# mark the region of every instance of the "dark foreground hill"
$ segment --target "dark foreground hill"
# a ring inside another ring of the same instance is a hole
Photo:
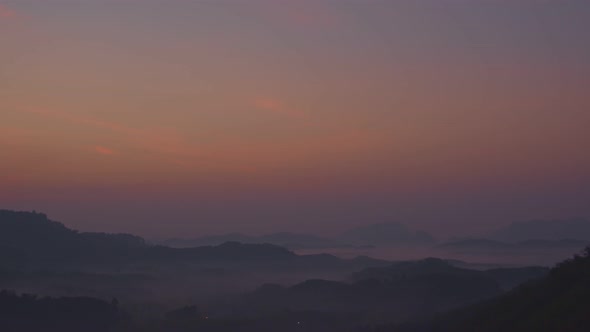
[[[323,249],[346,248],[389,247],[430,246],[436,242],[433,236],[424,231],[416,231],[412,230],[402,223],[392,222],[387,222],[360,226],[350,229],[336,236],[328,237],[302,233],[279,232],[256,236],[234,233],[201,237],[189,239],[175,238],[162,241],[164,245],[181,248],[208,245],[218,245],[227,242],[254,243],[270,243],[294,250],[299,249]]]
[[[265,285],[245,298],[242,309],[250,315],[278,313],[282,310],[330,312],[334,313],[343,312],[354,313],[362,318],[357,322],[401,321],[414,317],[426,316],[486,299],[499,295],[506,289],[529,279],[545,275],[548,271],[543,268],[529,268],[499,269],[480,271],[456,267],[441,259],[430,258],[424,260],[395,263],[387,267],[369,268],[354,274],[350,282],[342,282],[316,279],[303,282],[290,287],[284,287],[277,285]]]
[[[280,246],[269,244],[246,244],[235,242],[227,242],[219,245],[184,248],[175,248],[147,244],[143,238],[128,234],[118,234],[79,232],[68,228],[61,223],[51,220],[44,214],[33,212],[21,212],[0,210],[0,268],[27,265],[50,267],[66,265],[72,266],[99,264],[106,265],[140,263],[150,263],[167,264],[181,262],[208,264],[214,262],[228,263],[235,262],[265,262],[297,265],[297,267],[335,267],[347,265],[369,266],[374,264],[381,265],[386,262],[370,259],[342,260],[330,255],[298,255]]]
[[[332,278],[342,278],[351,273],[367,267],[385,266],[390,262],[363,257],[352,259],[341,259],[335,256],[322,254],[312,255],[298,255],[282,247],[270,244],[246,244],[231,242],[218,245],[187,248],[173,248],[149,244],[140,237],[126,234],[89,233],[72,230],[40,213],[0,210],[0,288],[51,296],[70,296],[117,297],[121,299],[159,299],[164,297],[175,299],[198,296],[216,297],[225,294],[250,291],[267,282],[296,283],[313,277]]]
[[[502,294],[501,283],[508,275],[510,282],[545,274],[547,270],[538,268],[478,271],[454,267],[449,262],[438,259],[427,259],[420,261],[395,263],[387,267],[366,269],[356,274],[347,282],[313,279],[290,286],[267,284],[252,292],[223,305],[223,311],[209,307],[207,312],[198,310],[198,306],[191,306],[172,311],[162,319],[147,323],[141,323],[128,327],[126,331],[156,332],[223,331],[265,331],[356,332],[364,326],[390,322],[401,322],[412,318],[423,317]]]
[[[78,232],[37,213],[0,211],[0,288],[55,297],[71,296],[61,301],[12,296],[5,318],[6,324],[33,324],[44,322],[53,326],[52,317],[38,316],[37,310],[52,313],[44,305],[60,308],[53,317],[59,322],[70,322],[80,331],[94,331],[76,323],[76,317],[85,317],[93,329],[104,325],[91,323],[96,319],[106,322],[112,321],[110,316],[88,316],[84,310],[74,317],[68,316],[70,303],[80,303],[80,308],[96,306],[96,314],[108,312],[109,305],[88,298],[108,299],[118,297],[121,307],[133,320],[116,324],[117,331],[183,331],[289,331],[328,332],[355,331],[359,326],[396,323],[419,317],[425,317],[497,296],[525,280],[545,274],[544,268],[502,269],[479,271],[457,266],[457,262],[434,259],[394,263],[363,257],[348,260],[329,255],[298,255],[284,248],[269,244],[244,244],[232,242],[219,245],[188,248],[174,248],[151,245],[134,235]],[[22,301],[28,303],[26,313],[19,316],[12,311]],[[34,331],[51,331],[51,329],[31,325]],[[69,331],[69,325],[58,331]],[[173,310],[186,305],[188,309]]]
[[[94,332],[104,332],[111,331],[121,323],[121,317],[116,301],[109,303],[98,299],[83,297],[68,297],[52,298],[48,297],[40,298],[36,296],[24,294],[20,295],[6,291],[0,291],[0,330],[4,332],[35,332],[39,331],[52,332],[77,332],[81,331]]]
[[[562,220],[534,220],[522,222],[516,222],[499,229],[485,237],[500,241],[513,242],[520,242],[533,239],[538,240],[547,240],[558,241],[564,239],[574,239],[590,241],[590,220],[582,218],[574,218]]]
[[[579,332],[588,331],[590,324],[590,246],[583,253],[561,263],[551,270],[546,277],[525,283],[503,296],[438,317],[426,323],[416,323],[395,327],[386,327],[370,330],[376,332],[386,331],[393,332],[495,332],[499,331],[508,332],[532,331],[539,332]]]
[[[44,214],[32,212],[20,212],[5,210],[0,210],[0,245],[3,252],[10,252],[8,259],[14,260],[19,257],[28,263],[60,263],[80,261],[94,261],[120,259],[124,257],[128,257],[130,253],[136,253],[146,248],[147,244],[142,238],[127,234],[87,233],[76,231],[68,228],[62,224],[51,220]],[[126,255],[120,256],[125,251]]]

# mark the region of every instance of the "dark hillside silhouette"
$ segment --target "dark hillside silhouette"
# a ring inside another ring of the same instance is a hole
[[[298,255],[280,246],[269,244],[245,244],[237,242],[227,242],[219,245],[184,248],[174,248],[148,244],[140,237],[128,234],[88,233],[71,230],[61,223],[50,220],[45,214],[30,212],[19,212],[0,210],[0,266],[11,267],[29,263],[50,267],[65,264],[85,265],[89,264],[118,265],[136,262],[172,263],[182,261],[194,263],[227,262],[280,262],[276,267],[311,268],[339,268],[349,266],[353,268],[361,268],[372,265],[379,266],[387,262],[373,259],[343,260],[331,255]]]
[[[156,300],[162,297],[179,298],[187,296],[220,296],[220,294],[239,293],[253,290],[265,282],[297,283],[312,277],[337,278],[341,279],[353,272],[368,267],[386,266],[390,262],[366,257],[343,259],[328,254],[298,255],[282,247],[270,244],[244,244],[236,242],[229,242],[218,245],[187,248],[173,248],[148,244],[141,237],[125,234],[88,233],[72,230],[40,213],[4,211],[0,212],[0,289],[3,288],[54,296],[115,296],[124,300],[149,298]]]
[[[273,244],[290,249],[317,248],[329,248],[344,245],[331,238],[317,236],[308,234],[302,234],[286,232],[279,232],[258,236],[254,236],[237,233],[232,233],[220,235],[215,235],[207,236],[191,239],[174,238],[163,241],[162,244],[178,248],[200,246],[217,245],[229,242],[238,242],[248,244],[253,244],[266,243]]]
[[[513,242],[518,242],[530,240],[552,240],[554,241],[566,239],[585,240],[590,241],[590,220],[582,218],[573,218],[564,220],[536,220],[521,222],[516,222],[492,232],[488,237],[495,240]]]
[[[399,263],[389,267],[367,269],[354,275],[352,282],[343,282],[324,280],[309,280],[290,287],[283,287],[276,285],[266,285],[246,297],[244,307],[249,314],[262,312],[269,313],[284,307],[296,311],[355,312],[374,319],[391,319],[401,321],[417,315],[422,315],[456,307],[488,298],[500,294],[502,290],[498,282],[484,272],[457,268],[444,261],[436,259],[428,259],[423,261]]]
[[[85,233],[69,229],[61,223],[50,220],[45,214],[33,212],[19,212],[4,210],[0,210],[0,245],[7,251],[20,252],[32,262],[55,263],[121,260],[132,252],[146,248],[146,243],[142,238],[127,234]]]
[[[18,295],[12,292],[0,291],[0,330],[4,332],[36,332],[40,331],[55,332],[78,332],[82,331],[95,332],[104,332],[111,331],[121,323],[121,315],[117,307],[116,302],[110,303],[98,299],[83,297],[68,297],[54,298],[46,297],[40,298],[36,296],[26,294]]]
[[[325,236],[318,236],[310,234],[283,232],[273,233],[257,236],[247,235],[239,233],[232,233],[200,237],[191,239],[182,239],[176,238],[165,240],[162,244],[180,248],[185,247],[212,245],[218,245],[227,242],[256,243],[269,243],[292,249],[315,249],[369,247],[376,246],[403,246],[412,245],[425,246],[432,245],[435,241],[432,235],[423,231],[413,231],[403,224],[390,222],[360,226],[349,229],[336,236],[329,237]]]
[[[170,303],[153,310],[148,307],[145,313],[154,324],[147,321],[119,324],[116,331],[206,331],[263,330],[336,332],[368,324],[385,324],[429,316],[497,296],[527,280],[544,276],[548,269],[534,267],[473,270],[464,262],[431,258],[417,261],[391,262],[362,257],[343,259],[327,254],[299,255],[283,247],[271,244],[228,242],[213,246],[174,248],[146,243],[142,238],[126,234],[86,233],[72,230],[42,214],[27,212],[0,211],[0,287],[47,295],[71,297],[36,302],[38,298],[5,294],[12,301],[36,307],[49,302],[60,311],[48,324],[63,327],[60,331],[76,328],[83,329],[81,323],[68,317],[65,309],[71,302],[80,303],[80,310],[93,305],[105,324],[95,324],[92,331],[100,331],[113,321],[100,300],[93,300],[88,297],[105,298],[118,297],[142,313],[142,301],[168,299]],[[413,237],[397,225],[381,225],[358,230],[367,239],[382,230],[389,239],[394,232]],[[200,308],[203,303],[186,301],[202,297],[217,299],[210,303],[214,315],[210,320]],[[25,324],[25,330],[37,328],[18,316],[6,324]],[[98,317],[81,312],[78,316],[91,322]],[[30,309],[29,317],[37,317],[34,310]],[[40,316],[37,321],[44,322],[48,319]],[[180,309],[171,310],[176,303]]]
[[[544,331],[548,332],[567,331],[587,331],[590,321],[590,257],[590,248],[587,248],[583,255],[575,257],[560,264],[550,272],[546,278],[535,282],[531,282],[523,285],[507,295],[468,310],[463,314],[468,317],[464,320],[449,324],[449,331],[473,331],[474,327],[481,331]]]
[[[428,233],[423,231],[413,231],[401,223],[391,222],[386,222],[356,227],[348,230],[341,234],[338,238],[342,241],[358,245],[416,245],[433,244],[435,241],[434,237]]]
[[[377,332],[385,331],[394,332],[469,332],[473,331],[488,332],[504,331],[509,332],[534,331],[547,332],[580,332],[587,331],[590,323],[590,260],[590,246],[583,253],[561,263],[551,270],[547,276],[527,282],[504,295],[439,317],[426,323],[412,323],[405,326],[392,327],[392,326],[366,330]]]

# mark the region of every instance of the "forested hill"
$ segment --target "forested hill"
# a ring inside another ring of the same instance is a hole
[[[273,263],[280,262],[295,268],[325,267],[336,268],[344,267],[354,269],[372,266],[382,266],[388,262],[368,258],[364,259],[343,260],[331,255],[307,255],[299,256],[285,248],[270,244],[244,244],[236,242],[229,242],[219,245],[188,248],[174,248],[148,244],[143,238],[128,234],[90,233],[76,231],[68,228],[61,223],[51,220],[44,214],[33,212],[20,212],[0,210],[0,269],[8,267],[12,268],[29,264],[51,267],[67,264],[120,264],[127,264],[131,262],[145,261],[169,264],[180,261],[197,263],[216,262],[264,262]]]
[[[92,332],[104,332],[111,331],[121,323],[123,317],[118,309],[116,300],[110,303],[98,299],[86,297],[62,297],[58,298],[44,297],[38,297],[34,295],[24,294],[19,295],[13,292],[0,291],[0,330],[4,332],[35,332],[39,331],[52,332],[77,332],[81,331]]]
[[[39,260],[50,261],[72,261],[80,259],[90,260],[99,259],[110,259],[124,252],[146,249],[147,245],[141,237],[125,234],[90,233],[80,232],[68,228],[61,223],[48,219],[45,214],[33,212],[20,212],[5,210],[0,210],[0,245],[3,249],[2,252],[10,252],[13,259],[20,257],[30,262]]]
[[[528,282],[508,293],[497,298],[444,315],[426,323],[414,323],[401,327],[384,327],[372,330],[374,332],[469,332],[473,331],[486,332],[520,332],[524,331],[547,332],[587,332],[590,324],[590,246],[580,254],[557,265],[546,277]]]

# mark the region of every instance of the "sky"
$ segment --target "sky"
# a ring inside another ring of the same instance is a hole
[[[90,231],[129,232],[149,237],[188,237],[227,232],[263,233],[286,231],[335,234],[349,227],[381,222],[397,222],[443,235],[479,232],[520,220],[590,216],[590,24],[590,1],[583,0],[83,0],[0,0],[0,208],[41,211],[73,228]]]

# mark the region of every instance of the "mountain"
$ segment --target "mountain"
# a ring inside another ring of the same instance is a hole
[[[477,326],[479,331],[572,331],[587,331],[590,321],[588,314],[590,310],[590,248],[587,248],[583,255],[572,258],[558,265],[543,279],[525,284],[506,295],[474,307],[468,309],[459,315],[467,317],[455,323],[450,323],[449,331],[471,331]]]
[[[579,218],[577,219],[555,220],[536,220],[521,222],[516,222],[490,233],[486,237],[494,240],[510,242],[517,242],[531,240],[550,240],[555,241],[565,239],[573,239],[590,241],[590,220]]]
[[[39,298],[33,295],[24,294],[18,295],[12,292],[0,291],[0,322],[2,331],[11,332],[34,332],[38,331],[57,332],[76,332],[80,331],[97,332],[106,332],[111,331],[123,321],[115,301],[109,303],[99,299],[84,297],[67,297],[53,298],[49,297]]]
[[[429,233],[422,231],[412,231],[404,225],[400,223],[395,223],[380,223],[352,228],[342,233],[338,238],[339,240],[356,245],[378,245],[382,246],[393,245],[417,245],[432,244],[436,241]]]
[[[160,242],[161,244],[178,248],[208,245],[218,245],[227,242],[236,242],[256,244],[261,243],[267,243],[277,245],[294,250],[299,249],[316,249],[347,248],[372,246],[419,245],[428,245],[434,243],[434,238],[429,234],[423,231],[412,231],[404,225],[400,223],[380,223],[369,225],[356,227],[348,230],[336,236],[330,237],[325,237],[302,233],[280,232],[256,236],[237,233],[232,233],[199,237],[190,239],[182,238],[176,238],[170,239]]]
[[[590,270],[590,246],[583,253],[561,263],[549,271],[546,276],[524,283],[507,293],[489,300],[441,315],[429,320],[396,326],[386,326],[379,328],[362,330],[376,332],[468,332],[472,331],[489,332],[503,331],[508,332],[532,331],[549,332],[580,332],[587,331],[590,323]]]
[[[285,248],[274,245],[266,244],[243,244],[235,242],[229,242],[214,246],[206,246],[190,248],[171,248],[163,246],[148,245],[143,238],[128,234],[86,233],[69,229],[61,223],[50,220],[45,214],[30,212],[20,212],[0,210],[0,261],[13,261],[20,257],[32,260],[49,260],[62,262],[77,261],[101,261],[109,258],[116,261],[125,260],[191,260],[195,261],[210,260],[289,259],[297,256]]]
[[[484,270],[478,270],[459,267],[455,261],[431,258],[420,260],[394,263],[388,267],[379,267],[369,268],[354,274],[352,278],[356,281],[367,280],[374,280],[387,281],[421,277],[426,275],[449,276],[455,277],[460,276],[474,276],[491,279],[495,281],[501,289],[506,290],[510,289],[528,280],[541,277],[547,274],[550,269],[543,267],[503,268],[496,268]]]
[[[355,264],[364,262],[352,260],[346,261],[330,255],[303,255],[299,256],[285,248],[271,244],[256,244],[233,242],[226,242],[218,245],[183,248],[174,248],[157,245],[149,245],[142,238],[127,234],[87,233],[71,230],[61,223],[50,220],[43,214],[32,212],[19,212],[0,210],[0,262],[15,264],[20,259],[36,263],[44,262],[59,263],[89,263],[138,262],[154,261],[167,263],[181,261],[196,263],[219,262],[278,261],[303,265],[344,265],[347,261]],[[364,263],[371,263],[365,259]],[[373,259],[372,263],[379,262]]]
[[[341,245],[333,241],[333,239],[306,234],[285,232],[279,232],[258,236],[254,236],[237,233],[231,233],[227,234],[206,236],[192,239],[188,239],[176,238],[163,241],[162,244],[173,247],[179,248],[212,245],[218,245],[227,242],[237,242],[251,244],[256,244],[267,243],[276,245],[291,249],[314,249],[329,248]]]
[[[456,251],[467,251],[471,252],[482,251],[486,252],[497,251],[518,251],[533,250],[556,249],[571,249],[577,252],[578,251],[586,246],[590,241],[566,239],[560,240],[529,240],[517,242],[506,242],[484,239],[464,239],[466,240],[461,240],[442,244],[437,246],[438,248]]]
[[[497,268],[486,270],[485,273],[496,281],[503,290],[510,290],[523,283],[526,281],[541,278],[548,274],[550,269],[546,267],[538,267],[533,266],[529,267],[503,268]]]
[[[569,257],[573,254],[579,251],[588,245],[590,241],[578,240],[530,240],[518,242],[507,242],[485,239],[467,239],[446,243],[436,246],[437,252],[454,257],[460,257],[465,260],[473,261],[502,262],[520,266],[529,265],[534,265],[551,266]]]
[[[492,251],[507,250],[512,249],[516,246],[514,244],[498,241],[486,239],[464,239],[438,245],[437,247],[444,250],[459,252],[465,251],[472,252],[478,252],[483,251],[485,252]]]
[[[46,296],[80,296],[118,298],[123,301],[138,303],[164,301],[168,304],[178,303],[185,298],[219,298],[251,291],[265,283],[294,284],[313,277],[341,279],[353,272],[369,267],[384,266],[391,262],[364,257],[353,259],[342,259],[329,254],[298,255],[287,249],[273,244],[247,244],[236,242],[226,242],[219,245],[179,248],[148,244],[142,238],[127,234],[87,233],[70,229],[61,223],[50,220],[45,214],[30,212],[18,212],[2,210],[0,214],[0,289],[7,289]]]
[[[142,238],[128,234],[86,233],[72,230],[60,223],[48,219],[45,214],[33,212],[20,212],[4,210],[0,210],[0,248],[3,253],[0,257],[8,252],[21,257],[29,262],[51,264],[80,261],[117,261],[139,251],[146,249],[148,246]]]
[[[282,310],[300,311],[343,312],[353,313],[373,322],[380,321],[401,321],[411,318],[435,313],[455,308],[499,295],[505,290],[527,280],[545,275],[548,270],[540,268],[481,271],[459,268],[444,260],[432,258],[422,260],[394,263],[387,267],[369,268],[354,274],[349,282],[315,279],[310,280],[287,287],[276,285],[265,285],[245,298],[241,308],[249,315],[272,314]]]

